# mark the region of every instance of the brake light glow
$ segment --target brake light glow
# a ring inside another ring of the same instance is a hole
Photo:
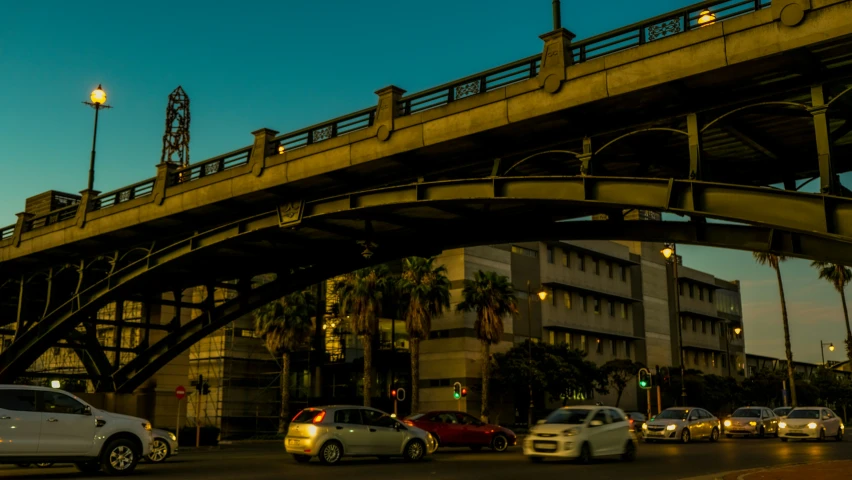
[[[326,414],[327,413],[323,410],[313,418],[312,423],[316,424],[322,422]]]
[[[404,423],[408,426],[415,426],[413,422],[410,420],[404,420]]]

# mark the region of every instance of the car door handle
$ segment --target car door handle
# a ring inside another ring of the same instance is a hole
[[[7,420],[12,418],[9,416],[2,416],[1,418],[0,416],[0,420]]]
[[[50,418],[46,421],[51,422],[58,422],[58,419],[54,418]]]
[[[372,432],[376,432],[377,430],[373,428],[370,428],[369,431]]]

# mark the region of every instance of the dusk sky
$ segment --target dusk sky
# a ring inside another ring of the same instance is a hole
[[[13,224],[27,197],[52,189],[75,193],[85,189],[92,136],[93,111],[81,103],[102,82],[112,109],[101,112],[95,187],[105,192],[154,176],[161,150],[167,95],[180,84],[191,98],[191,159],[195,162],[251,144],[253,130],[266,127],[285,133],[376,104],[375,90],[392,84],[414,92],[541,52],[539,35],[551,29],[551,0],[313,1],[243,2],[135,2],[118,5],[59,1],[5,2],[0,11],[0,226]],[[742,283],[747,352],[778,357],[784,354],[777,283],[772,269],[754,263],[751,253],[681,245],[685,265]],[[790,260],[782,265],[790,315],[794,359],[819,363],[819,341],[834,342],[838,348],[825,359],[843,360],[845,327],[839,295],[803,260]],[[674,0],[603,0],[594,2],[563,1],[563,24],[582,39],[693,3]]]

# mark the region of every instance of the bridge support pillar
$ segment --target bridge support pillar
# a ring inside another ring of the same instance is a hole
[[[548,93],[556,93],[566,79],[566,67],[573,64],[573,55],[571,47],[571,41],[576,37],[573,33],[564,28],[560,28],[539,36],[545,43],[538,75],[539,85],[543,87]]]
[[[702,180],[701,155],[702,148],[700,128],[697,114],[691,113],[687,115],[687,124],[688,142],[690,163],[689,170],[689,178],[693,180]]]
[[[278,131],[272,130],[267,128],[263,128],[251,133],[255,138],[253,147],[249,157],[249,163],[251,171],[255,176],[259,177],[262,173],[265,166],[265,157],[277,154],[272,141],[274,137],[278,135]]]
[[[827,116],[827,106],[825,102],[823,86],[820,85],[811,87],[812,106],[809,110],[813,117],[819,169],[821,193],[834,195],[838,194],[837,183],[834,167],[831,156],[831,133]]]
[[[398,107],[401,97],[406,91],[396,86],[391,85],[375,91],[375,94],[379,96],[378,106],[374,123],[376,127],[376,136],[381,141],[385,141],[390,137],[391,133],[394,129],[394,121],[400,112]]]
[[[153,200],[156,205],[162,205],[165,199],[166,188],[169,186],[169,180],[174,174],[179,166],[178,164],[169,161],[160,163],[156,166],[157,172],[153,189]]]
[[[86,189],[80,192],[81,196],[81,200],[76,213],[76,225],[80,228],[84,228],[88,211],[92,210],[92,202],[100,193],[99,191]]]
[[[17,214],[17,219],[13,236],[13,245],[16,247],[20,246],[21,236],[24,231],[24,227],[27,221],[33,218],[35,215],[31,213],[23,212]]]

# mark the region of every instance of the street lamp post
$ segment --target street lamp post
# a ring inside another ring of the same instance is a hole
[[[666,259],[672,261],[675,290],[674,294],[675,298],[675,304],[676,320],[678,328],[678,342],[680,362],[681,384],[682,390],[681,394],[683,406],[686,406],[687,396],[685,385],[685,365],[683,349],[682,326],[680,315],[679,295],[680,297],[679,285],[677,261],[676,244],[671,244],[666,244],[664,249],[660,251]]]
[[[532,382],[532,355],[531,351],[532,339],[532,317],[531,308],[532,296],[531,281],[527,279],[528,318],[528,379],[529,397],[528,420],[528,429],[532,426],[534,404]],[[538,292],[538,295],[541,301],[545,300],[547,296],[547,292],[541,287]]]
[[[92,191],[94,184],[94,171],[96,151],[96,143],[98,123],[99,113],[100,109],[109,108],[113,108],[106,105],[107,96],[100,83],[97,88],[90,95],[91,102],[82,102],[85,104],[90,106],[95,109],[94,126],[93,141],[88,179],[87,190]]]
[[[735,335],[739,335],[743,330],[738,326],[731,329],[729,324],[725,324],[725,329],[726,351],[726,360],[728,372],[728,376],[732,378],[731,367],[730,351],[729,347]]]
[[[823,366],[827,365],[826,364],[824,356],[824,350],[826,346],[828,347],[829,351],[833,352],[835,349],[833,343],[825,343],[820,340],[821,348],[820,347],[821,353]]]

